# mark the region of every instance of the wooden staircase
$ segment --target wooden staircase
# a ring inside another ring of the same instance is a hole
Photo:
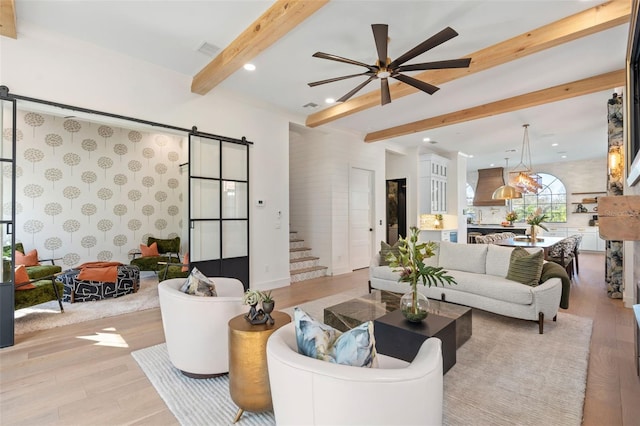
[[[299,239],[296,231],[290,231],[290,270],[291,282],[298,282],[326,276],[327,266],[319,266],[319,258],[311,255],[311,248],[305,247],[303,239]]]

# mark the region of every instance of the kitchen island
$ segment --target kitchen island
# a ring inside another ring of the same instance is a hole
[[[498,224],[467,224],[467,232],[479,232],[484,235],[495,233],[508,232],[512,232],[519,235],[524,235],[529,226],[523,224],[515,225],[512,227],[505,227]]]

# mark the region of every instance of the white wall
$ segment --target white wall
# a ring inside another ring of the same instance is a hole
[[[79,41],[48,33],[23,22],[17,40],[0,37],[0,84],[8,86],[11,93],[144,119],[190,129],[194,124],[201,131],[237,138],[244,136],[255,143],[250,150],[250,212],[251,226],[250,230],[251,286],[263,288],[289,284],[288,231],[289,216],[288,159],[289,121],[301,119],[258,104],[218,87],[204,97],[190,93],[191,77],[183,75]],[[281,226],[278,230],[273,223],[278,210],[282,213]],[[253,201],[258,197],[267,201],[266,207],[258,209]]]
[[[328,267],[328,274],[334,275],[351,272],[349,228],[349,175],[351,168],[359,168],[373,171],[375,182],[374,204],[375,208],[375,225],[372,240],[372,254],[379,249],[379,241],[384,239],[384,231],[386,224],[385,206],[384,147],[380,144],[365,144],[361,137],[329,128],[313,129],[292,125],[290,141],[291,217],[291,229],[298,232],[298,236],[305,240],[305,245],[312,248],[313,255],[320,258],[320,264]]]

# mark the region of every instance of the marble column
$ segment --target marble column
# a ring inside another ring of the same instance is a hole
[[[624,161],[623,128],[623,106],[622,97],[614,93],[611,99],[608,100],[608,157],[607,196],[618,196],[623,195],[624,181]],[[612,241],[606,240],[605,280],[607,287],[607,293],[610,298],[619,299],[623,297],[624,282],[623,279],[623,241]]]

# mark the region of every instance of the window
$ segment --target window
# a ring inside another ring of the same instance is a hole
[[[552,175],[543,173],[537,173],[541,178],[542,190],[537,194],[526,194],[520,199],[512,199],[512,208],[518,215],[518,222],[525,222],[526,217],[534,212],[537,208],[541,208],[543,213],[547,215],[548,219],[544,222],[553,223],[566,222],[567,218],[567,198],[566,189],[563,183],[556,177]]]

